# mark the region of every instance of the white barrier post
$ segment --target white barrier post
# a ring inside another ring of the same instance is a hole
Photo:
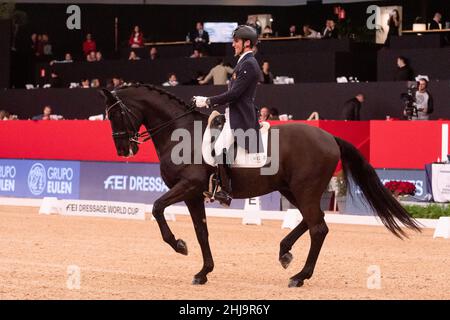
[[[242,224],[251,225],[261,225],[262,223],[260,215],[261,206],[260,205],[260,198],[258,197],[254,197],[256,198],[252,198],[246,199],[245,204],[243,216]]]
[[[41,204],[39,212],[39,214],[43,214],[48,215],[53,214],[57,214],[61,213],[61,209],[57,198],[55,197],[44,197]]]
[[[447,161],[448,149],[448,143],[449,131],[448,124],[442,124],[442,133],[441,156],[441,160],[442,162],[446,162]]]
[[[450,238],[450,217],[440,217],[437,223],[433,237],[433,238],[442,237],[447,239]]]
[[[296,209],[288,209],[285,214],[284,217],[283,222],[281,227],[282,229],[286,228],[293,229],[301,222],[302,218],[300,211]]]

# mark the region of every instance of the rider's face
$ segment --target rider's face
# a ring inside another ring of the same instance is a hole
[[[241,39],[235,39],[237,38],[233,39],[233,43],[232,45],[235,51],[235,56],[239,56],[242,53],[243,49],[243,40]]]

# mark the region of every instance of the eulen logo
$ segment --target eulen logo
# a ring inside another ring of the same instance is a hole
[[[28,185],[30,192],[34,195],[39,195],[45,190],[46,182],[46,171],[44,166],[40,163],[35,163],[31,168],[28,175]]]

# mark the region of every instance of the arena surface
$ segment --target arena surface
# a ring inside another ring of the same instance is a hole
[[[330,224],[330,231],[322,250],[314,276],[301,288],[287,288],[288,278],[300,270],[306,258],[309,246],[309,235],[304,235],[293,248],[294,259],[289,268],[285,271],[278,262],[279,242],[289,230],[280,228],[281,221],[264,221],[263,226],[244,226],[239,219],[208,218],[212,252],[215,259],[215,269],[204,286],[194,286],[190,284],[194,274],[200,270],[202,262],[200,250],[190,218],[186,216],[177,216],[177,221],[169,223],[176,237],[184,239],[188,243],[189,256],[180,256],[163,242],[156,221],[128,221],[111,219],[38,215],[38,208],[0,206],[0,299],[220,299],[450,299],[450,239],[432,239],[433,229],[427,229],[421,234],[410,233],[410,240],[399,240],[382,227]],[[381,271],[381,289],[367,289],[368,269],[370,265],[378,265]],[[67,289],[68,276],[67,268],[71,265],[79,266],[81,273],[80,289]]]

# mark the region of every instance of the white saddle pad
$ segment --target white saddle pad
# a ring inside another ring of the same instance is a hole
[[[249,153],[243,148],[239,146],[237,148],[237,152],[236,157],[234,161],[231,166],[235,168],[260,168],[266,165],[268,159],[267,155],[268,149],[268,136],[270,125],[268,122],[260,122],[261,126],[260,130],[264,152],[258,153]],[[214,118],[220,114],[219,112],[213,111],[210,116],[208,120],[208,125],[204,133],[202,143],[202,153],[204,161],[209,165],[213,166],[217,166],[215,159],[212,155],[211,133],[210,128],[211,123]]]

